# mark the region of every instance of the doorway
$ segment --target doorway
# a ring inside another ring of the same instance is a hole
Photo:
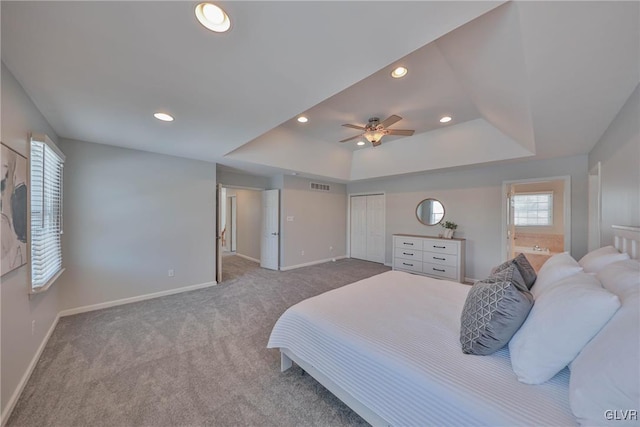
[[[555,177],[540,179],[509,181],[503,183],[503,198],[505,210],[503,225],[503,252],[505,259],[511,259],[522,252],[537,272],[547,259],[556,254],[570,250],[570,177]]]
[[[279,196],[273,202],[273,192],[280,196],[278,190],[265,190],[254,188],[220,185],[218,202],[219,206],[218,215],[218,258],[216,276],[219,283],[242,275],[242,269],[251,269],[259,267],[278,269],[279,260]],[[272,244],[265,249],[263,245],[263,232],[264,222],[266,217],[275,219],[277,230],[270,230],[269,233],[277,233],[271,238]],[[274,214],[264,209],[263,204],[264,194],[272,194],[271,199],[278,211]],[[265,256],[268,262],[265,264]],[[229,265],[229,269],[224,267]]]

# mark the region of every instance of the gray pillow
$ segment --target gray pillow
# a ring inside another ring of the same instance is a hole
[[[534,303],[534,298],[528,290],[517,267],[513,265],[487,278],[474,284],[467,297],[462,312],[460,338],[463,354],[489,355],[505,346],[525,321]]]
[[[503,263],[494,268],[491,272],[492,275],[504,270],[510,266],[514,265],[518,268],[519,272],[525,283],[527,287],[527,289],[531,289],[536,280],[537,276],[535,270],[531,265],[524,254],[520,253],[518,256]]]

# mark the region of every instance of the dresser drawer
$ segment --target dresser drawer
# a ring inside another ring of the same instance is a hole
[[[457,255],[452,255],[444,253],[431,252],[425,251],[423,254],[423,262],[441,265],[452,266],[454,267],[458,265],[458,259]]]
[[[455,266],[450,266],[438,264],[426,263],[426,261],[423,265],[423,272],[429,275],[441,277],[443,278],[457,280],[457,270]]]
[[[423,263],[420,261],[415,261],[399,258],[395,258],[394,263],[394,269],[406,270],[415,272],[422,273],[423,269]]]
[[[457,242],[451,242],[440,239],[438,240],[425,240],[423,246],[423,250],[431,252],[456,255],[458,252],[458,246]]]
[[[395,240],[395,248],[402,248],[418,250],[423,250],[423,240],[419,238],[406,237],[402,236],[396,236],[394,240]]]
[[[395,251],[395,257],[409,260],[422,261],[423,256],[423,252],[419,250],[415,250],[402,248],[396,248]]]

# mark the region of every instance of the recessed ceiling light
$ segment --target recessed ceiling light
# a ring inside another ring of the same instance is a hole
[[[447,123],[451,121],[452,119],[452,117],[448,116],[443,116],[440,120],[439,119],[440,123]]]
[[[402,66],[401,66],[399,67],[398,67],[392,71],[391,76],[394,78],[399,78],[403,77],[407,74],[408,70],[408,69]]]
[[[363,141],[358,141],[356,144],[356,145],[361,146],[365,145],[365,142]]]
[[[214,4],[204,2],[206,3],[201,3],[196,6],[195,13],[198,20],[203,26],[212,31],[217,32],[225,32],[229,29],[231,25],[229,17],[224,10]]]
[[[155,114],[154,112],[154,117],[159,120],[163,121],[170,122],[174,120],[174,117],[168,114],[160,112],[156,112]]]
[[[298,122],[302,123],[306,123],[308,122],[308,118],[304,116],[299,116],[297,119]]]

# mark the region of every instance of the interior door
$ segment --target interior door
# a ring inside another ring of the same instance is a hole
[[[385,208],[385,202],[384,195],[371,195],[366,197],[367,208],[366,211],[367,223],[366,246],[366,259],[373,262],[384,263],[384,259],[385,255],[384,250]]]
[[[262,221],[260,265],[264,268],[275,270],[279,270],[279,237],[280,233],[279,224],[280,220],[279,203],[279,190],[264,190],[262,193],[262,208],[263,216]]]
[[[222,223],[222,212],[221,214],[222,206],[222,185],[218,183],[216,187],[216,255],[216,259],[215,263],[216,269],[216,282],[221,284],[222,280],[222,237],[221,233],[224,226]]]
[[[514,204],[513,197],[514,192],[513,185],[509,185],[508,189],[507,200],[507,250],[506,259],[511,259],[514,255],[515,239],[516,241],[515,232]]]
[[[350,222],[350,257],[360,259],[367,260],[367,196],[352,196],[350,210],[351,215]]]

